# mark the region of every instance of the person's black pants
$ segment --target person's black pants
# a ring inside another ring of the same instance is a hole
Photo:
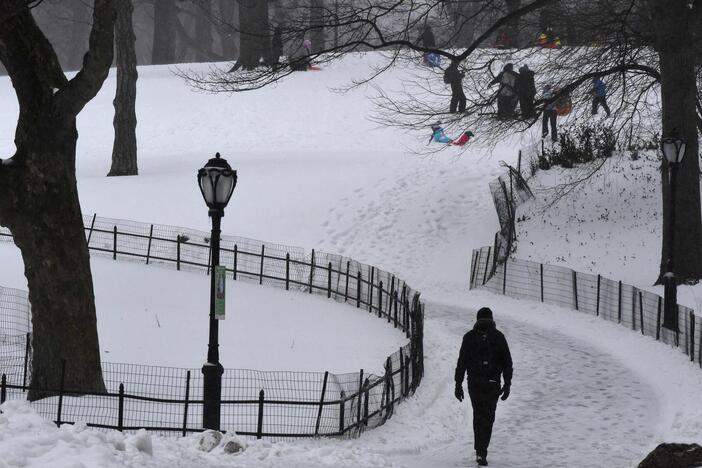
[[[610,110],[607,104],[605,96],[596,96],[593,98],[592,107],[592,113],[593,115],[597,114],[599,106],[601,105],[605,111],[607,116],[610,116]]]
[[[463,91],[462,86],[458,85],[451,85],[452,95],[450,105],[450,112],[454,114],[458,108],[458,112],[464,112],[466,108],[466,97]]]
[[[482,381],[469,381],[468,386],[469,393],[473,410],[473,423],[474,439],[476,455],[486,457],[491,437],[497,403],[500,392],[500,386],[499,382]]]
[[[557,141],[557,131],[556,127],[557,113],[555,109],[550,110],[544,110],[543,114],[542,127],[542,137],[548,136],[549,132],[549,122],[551,129],[551,140],[555,142]]]
[[[534,96],[526,95],[520,95],[519,100],[521,112],[523,118],[529,118],[534,116]]]
[[[518,100],[517,96],[513,95],[508,95],[498,94],[497,102],[498,110],[498,117],[503,118],[508,118],[513,117],[516,107]]]

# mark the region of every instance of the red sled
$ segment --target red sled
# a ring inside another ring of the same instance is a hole
[[[460,137],[456,139],[451,142],[451,145],[462,146],[463,146],[469,142],[474,134],[469,131],[465,131]]]

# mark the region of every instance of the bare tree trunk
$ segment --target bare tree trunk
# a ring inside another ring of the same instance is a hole
[[[511,41],[511,47],[520,47],[520,19],[517,17],[509,22],[507,26],[507,34]],[[508,14],[512,13],[519,9],[521,5],[521,0],[506,0]]]
[[[196,8],[195,39],[199,46],[195,51],[198,61],[213,61],[213,46],[212,23],[212,5],[211,0],[198,0]]]
[[[464,48],[469,46],[473,41],[475,33],[475,24],[476,20],[472,18],[476,10],[474,1],[458,1],[449,3],[449,12],[453,29],[452,34],[452,40],[450,45],[457,48]]]
[[[323,26],[325,18],[325,4],[324,0],[310,0],[310,37],[312,44],[312,52],[317,53],[326,49],[325,38],[325,30]]]
[[[154,6],[154,33],[152,59],[152,64],[167,64],[174,63],[176,50],[176,33],[177,7],[174,0],[157,0]]]
[[[230,0],[220,0],[219,7],[219,12],[221,24],[218,24],[217,29],[220,38],[222,49],[222,55],[225,60],[233,60],[237,57],[238,49],[236,43],[236,35],[235,35],[237,23],[235,22],[237,11],[235,7],[235,3]]]
[[[691,25],[695,24],[685,2],[671,2],[664,0],[654,0],[652,4],[657,46],[660,60],[662,113],[662,136],[675,136],[685,139],[687,144],[686,153],[678,172],[675,214],[675,243],[674,247],[675,274],[680,282],[702,279],[702,221],[700,211],[700,195],[696,101],[696,80]],[[670,216],[669,208],[670,190],[668,182],[668,165],[664,158],[662,174],[663,200],[663,227],[667,226]],[[661,282],[666,267],[668,240],[664,227],[660,275],[657,282]]]
[[[32,325],[31,388],[27,398],[34,400],[55,394],[60,385],[62,364],[65,363],[64,389],[69,390],[105,391],[100,358],[91,270],[75,176],[76,116],[88,101],[96,95],[108,73],[113,57],[114,6],[112,0],[95,0],[89,50],[84,59],[82,70],[70,81],[63,75],[56,55],[47,39],[36,25],[25,0],[4,0],[0,5],[0,59],[7,69],[15,89],[20,109],[15,139],[17,150],[9,165],[0,167],[0,224],[9,228],[22,253],[32,309]]]
[[[112,156],[112,166],[107,176],[138,175],[136,129],[137,121],[135,108],[138,74],[135,47],[135,36],[132,23],[132,17],[133,9],[132,0],[116,0],[117,18],[115,25],[115,44],[117,68],[117,80],[116,95],[114,100],[115,114],[113,122],[115,133]]]
[[[239,12],[241,45],[239,59],[237,65],[249,70],[255,68],[259,65],[261,57],[267,59],[270,54],[270,44],[271,34],[269,26],[268,9],[268,4],[267,0],[239,0]]]

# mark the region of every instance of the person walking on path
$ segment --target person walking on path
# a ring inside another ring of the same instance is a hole
[[[497,100],[498,114],[498,118],[508,118],[513,116],[517,103],[517,73],[514,72],[512,63],[508,63],[504,67],[502,71],[490,82],[488,86],[500,83]]]
[[[534,72],[530,70],[526,64],[520,67],[517,82],[517,87],[521,112],[523,118],[532,118],[534,115],[534,100],[536,92],[534,77]]]
[[[496,329],[491,309],[484,307],[477,312],[477,320],[473,329],[464,334],[455,372],[455,397],[462,402],[464,395],[462,384],[465,375],[467,375],[467,384],[473,410],[474,446],[478,465],[487,466],[487,450],[490,442],[498,398],[502,396],[503,401],[509,397],[513,372],[513,367],[510,351],[504,335]],[[500,385],[501,375],[504,382],[502,388]]]
[[[603,107],[606,113],[607,117],[609,117],[611,113],[606,100],[606,85],[600,78],[596,77],[592,80],[593,87],[592,90],[593,99],[592,104],[592,115],[596,115],[598,113],[598,109],[600,105]]]
[[[463,90],[462,81],[465,75],[466,74],[458,69],[459,61],[457,60],[452,60],[451,64],[446,68],[444,75],[444,82],[450,85],[452,94],[450,104],[450,113],[460,112],[464,112],[466,108],[466,97]]]
[[[557,100],[555,100],[555,92],[551,84],[546,84],[544,88],[543,99],[544,103],[544,107],[542,125],[542,138],[546,138],[549,134],[549,122],[551,129],[551,140],[556,143],[557,139]]]

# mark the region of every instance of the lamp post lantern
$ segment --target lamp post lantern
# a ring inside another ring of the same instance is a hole
[[[221,383],[223,372],[223,367],[219,361],[218,338],[218,322],[215,316],[215,267],[219,265],[220,249],[221,219],[224,215],[224,210],[230,199],[237,182],[237,174],[217,152],[215,158],[210,159],[205,166],[197,171],[198,183],[212,220],[211,244],[211,280],[209,326],[209,336],[207,360],[202,368],[203,378],[203,428],[220,430]]]
[[[678,324],[677,291],[677,282],[675,276],[675,226],[676,192],[677,173],[679,166],[685,154],[686,144],[684,140],[674,137],[666,137],[662,139],[662,149],[665,157],[668,163],[669,193],[667,233],[667,250],[666,271],[664,275],[664,314],[663,327],[673,331],[679,331]]]

